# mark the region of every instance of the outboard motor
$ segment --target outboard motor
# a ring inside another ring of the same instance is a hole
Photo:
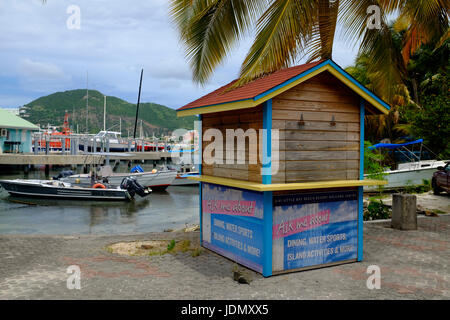
[[[63,178],[76,174],[71,170],[67,170],[65,171],[61,171],[58,175],[58,176],[53,177],[53,180],[58,180],[62,178]]]
[[[131,197],[134,197],[135,193],[142,197],[144,197],[150,194],[152,189],[143,187],[142,185],[137,182],[135,178],[131,177],[127,177],[122,180],[120,187],[127,190]]]

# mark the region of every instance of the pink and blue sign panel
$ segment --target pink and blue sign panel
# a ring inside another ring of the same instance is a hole
[[[256,192],[207,183],[202,183],[202,245],[207,248],[233,260],[254,270],[262,273],[263,265],[263,193]]]
[[[273,218],[272,243],[273,247],[272,266],[273,272],[302,268],[349,260],[356,260],[358,247],[358,204],[357,191],[349,191],[305,193],[273,196]]]

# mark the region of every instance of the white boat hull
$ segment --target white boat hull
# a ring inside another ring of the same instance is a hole
[[[391,189],[409,187],[407,186],[422,185],[424,180],[431,180],[433,174],[437,169],[438,166],[444,166],[446,161],[424,161],[422,162],[413,163],[400,166],[400,170],[391,170],[385,171],[384,179],[388,181],[388,185],[384,185],[383,189]],[[379,188],[376,186],[365,186],[363,191],[375,191]]]
[[[107,177],[110,184],[115,185],[120,185],[122,181],[125,177],[131,177],[136,178],[138,183],[145,187],[149,187],[152,189],[164,189],[171,185],[177,175],[177,171],[159,171],[155,173],[148,172],[138,173],[113,173]],[[61,181],[68,182],[75,184],[79,181],[79,183],[89,183],[91,178],[89,174],[76,174],[78,175],[73,175],[60,179]]]

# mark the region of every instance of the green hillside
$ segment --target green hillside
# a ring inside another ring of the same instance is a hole
[[[21,109],[23,113],[23,117],[35,124],[45,127],[49,124],[55,126],[60,126],[63,124],[65,112],[69,112],[69,124],[73,131],[77,131],[77,125],[80,133],[85,132],[86,128],[86,90],[81,89],[59,92],[39,98],[27,104]],[[178,118],[175,110],[155,103],[140,103],[139,118],[137,133],[139,136],[140,122],[142,120],[143,131],[146,136],[167,134],[175,129],[180,128],[193,129],[193,122],[197,119],[195,116]],[[119,131],[120,117],[122,121],[122,133],[125,137],[128,133],[133,134],[136,109],[136,105],[112,96],[107,96],[107,107],[106,128],[115,131]],[[89,90],[88,127],[90,133],[96,133],[103,129],[103,112],[104,98],[103,94],[95,90]]]

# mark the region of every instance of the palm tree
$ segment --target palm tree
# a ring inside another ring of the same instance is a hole
[[[216,68],[230,52],[233,46],[252,30],[256,29],[255,40],[241,66],[240,79],[235,85],[241,85],[263,75],[291,65],[299,58],[307,56],[309,61],[332,58],[333,46],[337,22],[341,23],[344,29],[343,35],[345,40],[351,43],[361,42],[360,53],[368,56],[371,72],[379,74],[373,86],[383,92],[382,96],[389,101],[394,95],[394,88],[385,84],[399,84],[405,68],[405,63],[420,45],[437,37],[448,38],[448,16],[450,2],[446,0],[218,0],[171,0],[171,15],[177,25],[181,39],[186,48],[186,54],[191,66],[194,81],[202,84],[206,82]],[[398,55],[394,54],[391,32],[387,23],[387,16],[396,13],[408,27],[403,47],[403,59],[398,59]],[[367,29],[367,22],[369,15],[367,11],[372,4],[381,8],[380,29]]]

